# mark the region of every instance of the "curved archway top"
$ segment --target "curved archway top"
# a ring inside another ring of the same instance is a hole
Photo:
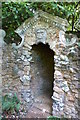
[[[61,18],[57,16],[54,16],[48,13],[44,12],[40,10],[41,11],[36,12],[36,13],[33,18],[30,18],[25,21],[15,32],[19,34],[23,41],[20,46],[22,46],[24,41],[24,46],[26,44],[30,45],[37,44],[40,42],[44,43],[44,44],[48,43],[50,47],[55,53],[55,50],[57,54],[58,53],[61,51],[57,49],[60,48],[60,42],[64,47],[65,45],[62,41],[61,43],[62,38],[64,42],[65,40],[65,34],[64,36],[67,27],[68,25],[68,24],[67,20]],[[61,33],[60,31],[62,31],[62,35]]]
[[[35,44],[41,43],[45,44],[49,43],[47,44],[51,47],[49,48],[52,49],[55,53],[56,55],[58,53],[59,55],[60,51],[59,50],[60,46],[58,45],[60,45],[59,36],[59,30],[55,28],[54,30],[53,28],[48,26],[49,25],[45,26],[46,23],[42,24],[38,24],[38,21],[37,24],[30,29],[28,29],[25,35],[24,40],[24,46],[26,46],[26,44],[31,46]]]

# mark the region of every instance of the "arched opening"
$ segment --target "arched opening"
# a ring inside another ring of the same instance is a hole
[[[38,45],[33,45],[32,48],[32,54],[33,62],[31,64],[31,77],[32,75],[31,86],[32,94],[34,101],[34,105],[38,110],[35,111],[38,112],[36,111],[40,110],[39,112],[39,115],[41,110],[41,115],[42,113],[43,115],[43,117],[48,117],[46,116],[52,115],[52,100],[51,98],[53,94],[53,89],[54,73],[54,52],[50,49],[48,44],[39,43]],[[38,113],[35,113],[37,114],[35,115],[39,117]],[[42,117],[42,115],[40,116]]]

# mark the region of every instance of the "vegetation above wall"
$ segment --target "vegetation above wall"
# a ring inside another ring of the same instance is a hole
[[[77,23],[76,22],[79,18],[80,9],[79,4],[80,6],[80,2],[75,2],[71,3],[61,2],[34,2],[28,3],[30,2],[3,2],[2,5],[2,28],[6,31],[7,35],[6,36],[6,42],[9,43],[13,42],[15,39],[15,42],[19,42],[21,40],[19,36],[14,32],[25,20],[34,15],[35,11],[39,9],[43,9],[42,10],[47,12],[53,15],[59,16],[60,17],[65,18],[67,19],[69,24],[68,30],[70,33],[70,31],[74,33],[74,32],[76,33],[78,32],[79,34],[79,28],[78,30],[75,26]]]

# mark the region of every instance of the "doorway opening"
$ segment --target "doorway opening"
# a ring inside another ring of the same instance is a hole
[[[54,52],[50,49],[48,44],[39,43],[38,45],[33,45],[32,48],[32,54],[33,62],[31,64],[31,77],[32,75],[31,84],[32,96],[33,96],[35,107],[41,110],[41,114],[42,112],[45,113],[45,117],[50,116],[48,115],[52,115],[52,104],[53,102],[51,96],[52,98],[53,93],[53,89],[54,75]],[[40,111],[39,112],[40,114]]]

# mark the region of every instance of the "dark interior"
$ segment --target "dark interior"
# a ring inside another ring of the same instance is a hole
[[[31,84],[32,94],[34,98],[34,102],[45,104],[43,105],[45,108],[45,109],[48,109],[47,110],[50,114],[52,110],[52,101],[51,97],[53,93],[53,87],[54,75],[53,77],[54,73],[54,52],[50,49],[48,44],[44,45],[46,44],[39,43],[38,45],[33,45],[32,48],[32,54],[33,62],[31,64],[32,79]],[[47,104],[48,106],[48,108],[47,108],[46,107]]]

